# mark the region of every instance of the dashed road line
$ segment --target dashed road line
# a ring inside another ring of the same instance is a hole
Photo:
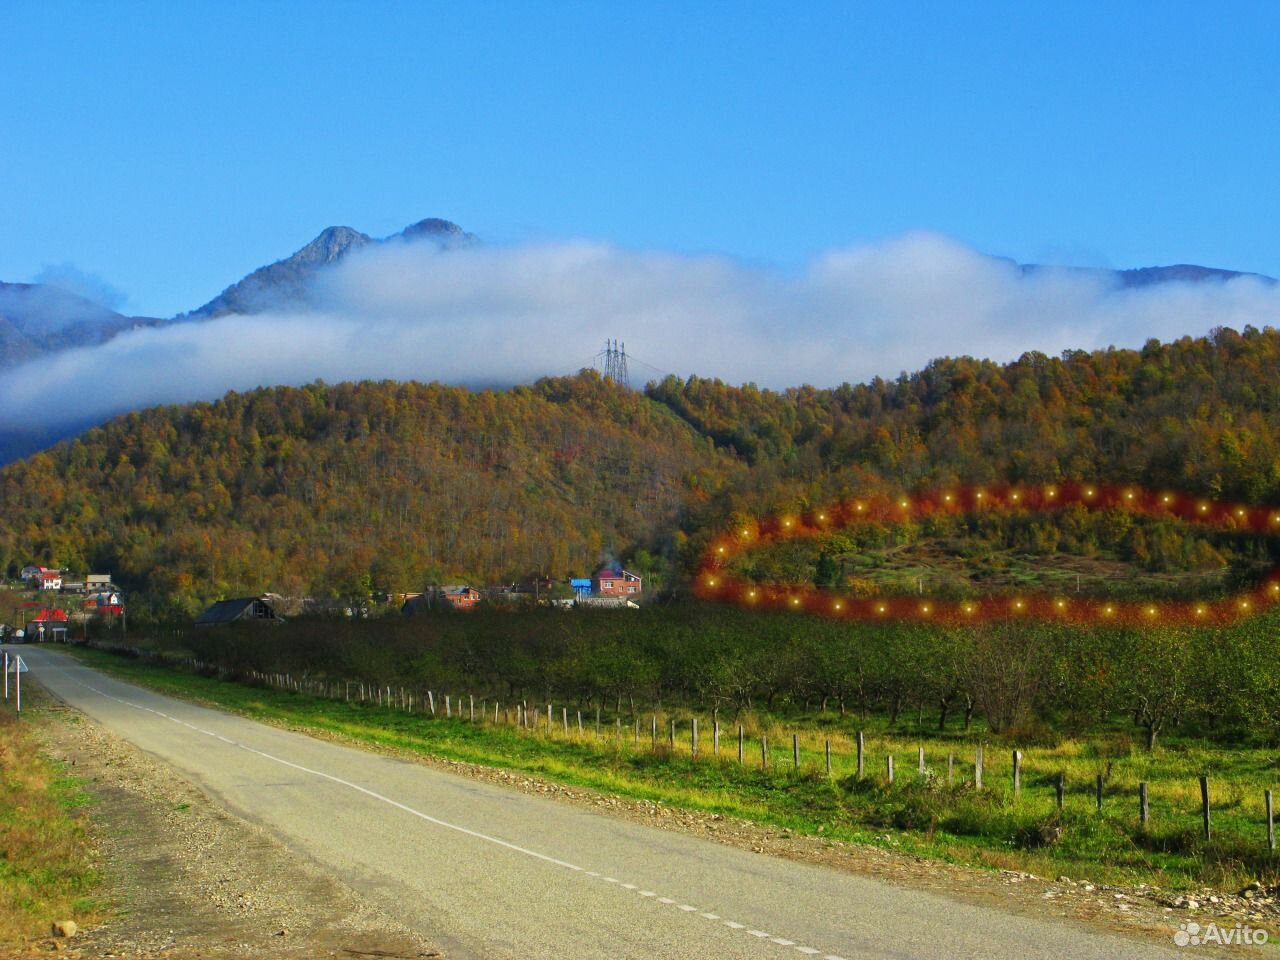
[[[635,884],[623,882],[565,861],[474,830],[438,819],[350,781],[285,760],[149,707],[109,694],[73,676],[64,668],[56,668],[72,681],[105,698],[140,711],[146,712],[260,757],[349,788],[433,824],[510,850],[637,893],[644,898],[652,898],[654,902],[675,906],[684,913],[699,913],[698,906],[679,903],[673,898],[657,895],[654,891],[642,890]],[[731,920],[724,920],[716,913],[702,912],[698,915],[711,921],[721,921],[726,928],[736,931],[745,930],[750,936],[812,956],[819,954],[820,950],[756,929],[748,929],[747,925]],[[822,960],[845,960],[838,955],[825,954]]]

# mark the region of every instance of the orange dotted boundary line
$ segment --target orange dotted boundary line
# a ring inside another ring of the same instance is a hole
[[[1035,595],[954,601],[903,597],[853,598],[834,590],[798,585],[759,584],[727,574],[724,566],[745,550],[782,539],[816,536],[867,523],[897,523],[941,515],[967,515],[986,511],[1048,513],[1078,506],[1093,512],[1120,508],[1138,515],[1175,519],[1194,526],[1241,533],[1280,534],[1280,508],[1228,503],[1174,492],[1080,483],[1042,486],[969,487],[913,494],[852,498],[823,508],[764,518],[727,531],[714,538],[703,557],[694,588],[702,599],[761,608],[786,609],[848,620],[873,621],[907,620],[957,623],[1025,618],[1079,623],[1150,624],[1166,623],[1221,624],[1244,618],[1280,601],[1280,565],[1270,569],[1258,587],[1222,600],[1193,602],[1127,602]]]

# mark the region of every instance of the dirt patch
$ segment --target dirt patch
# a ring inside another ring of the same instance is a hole
[[[30,710],[41,715],[40,732],[50,755],[65,762],[95,799],[89,813],[109,916],[68,939],[50,938],[0,953],[0,957],[61,956],[90,958],[235,960],[339,957],[348,960],[440,957],[443,953],[259,828],[228,813],[172,769],[110,733],[80,713],[54,701],[31,684]]]

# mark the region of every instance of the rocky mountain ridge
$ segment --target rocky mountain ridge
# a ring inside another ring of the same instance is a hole
[[[410,225],[397,233],[378,240],[348,226],[329,226],[309,243],[288,257],[252,272],[194,311],[181,315],[178,320],[199,320],[234,314],[252,314],[274,309],[305,308],[312,305],[312,281],[325,270],[356,251],[370,246],[394,243],[434,243],[441,251],[474,245],[479,241],[456,224],[439,218],[428,218]]]

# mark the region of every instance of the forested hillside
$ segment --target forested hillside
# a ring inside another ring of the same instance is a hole
[[[125,587],[187,613],[219,595],[272,590],[291,595],[358,596],[373,590],[402,591],[445,580],[489,582],[540,572],[555,576],[586,575],[606,557],[647,546],[659,548],[681,520],[681,510],[736,472],[734,463],[660,405],[637,393],[616,389],[592,374],[508,390],[475,392],[452,387],[384,382],[255,390],[212,403],[132,413],[1,472],[0,559],[11,572],[29,561],[111,571]]]
[[[1007,365],[967,358],[939,359],[918,373],[829,390],[802,387],[781,393],[727,386],[715,380],[669,378],[648,392],[718,444],[753,464],[746,481],[729,487],[705,516],[822,504],[842,495],[876,489],[902,490],[962,483],[1044,483],[1075,479],[1173,489],[1246,502],[1280,501],[1280,332],[1268,329],[1216,330],[1209,336],[1162,344],[1152,340],[1141,350],[1078,351],[1055,358],[1032,352]]]
[[[586,572],[601,561],[664,553],[671,561],[690,560],[704,536],[736,513],[817,505],[844,494],[960,483],[1043,482],[1082,479],[1169,488],[1250,502],[1280,502],[1280,334],[1270,328],[1095,353],[1029,354],[1008,365],[963,358],[938,360],[919,373],[863,385],[773,392],[696,378],[655,383],[643,394],[615,387],[589,372],[500,392],[392,382],[263,389],[204,404],[131,414],[0,471],[0,561],[11,571],[30,561],[112,571],[131,592],[184,612],[218,596],[247,592],[349,596],[375,590],[412,590],[440,580],[498,581],[537,572],[559,577]]]

